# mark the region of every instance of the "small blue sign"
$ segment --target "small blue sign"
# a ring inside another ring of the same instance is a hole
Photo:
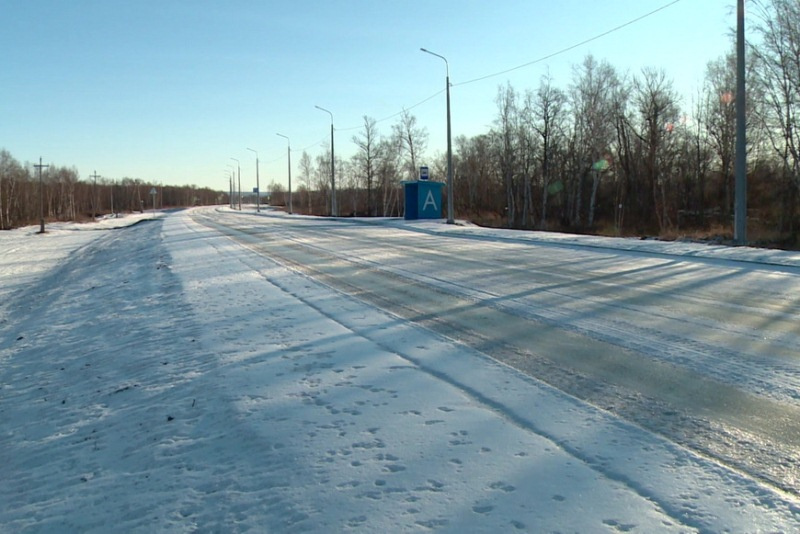
[[[419,180],[421,181],[425,181],[429,180],[429,168],[426,166],[421,166],[419,170]]]

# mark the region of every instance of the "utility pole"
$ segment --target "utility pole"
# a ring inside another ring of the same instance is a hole
[[[47,165],[42,165],[42,159],[40,156],[39,160],[39,164],[33,166],[38,169],[39,179],[39,185],[40,207],[40,234],[45,233],[44,210],[44,196],[42,176],[42,169],[50,167]]]
[[[240,161],[236,158],[231,157],[231,159],[237,162],[238,184],[238,203],[239,211],[243,210],[242,209],[242,199],[241,182],[240,165]]]
[[[93,216],[93,220],[96,220],[97,210],[97,180],[98,176],[95,170],[93,175],[90,175],[90,177],[94,178],[93,193],[92,198]]]
[[[334,141],[334,124],[332,112],[319,106],[315,106],[316,108],[329,114],[331,118],[331,190],[332,194],[331,199],[331,214],[334,218],[338,216],[335,179],[335,164]]]
[[[258,153],[256,150],[249,148],[246,149],[253,152],[256,154],[256,178],[257,182],[256,191],[257,209],[257,213],[260,213],[260,194],[259,171],[259,160]]]
[[[234,187],[233,176],[232,172],[228,174],[229,188],[229,204],[232,211],[234,208]]]
[[[290,141],[289,137],[279,133],[275,134],[287,139],[287,146],[288,168],[288,213],[291,214],[293,213],[292,202],[292,193],[291,170],[291,152]]]
[[[420,48],[421,51],[437,57],[445,61],[446,67],[446,103],[447,125],[447,189],[448,205],[447,224],[454,224],[454,212],[453,181],[452,147],[451,138],[451,125],[450,94],[449,63],[445,57],[436,53],[430,51],[424,48]]]
[[[747,227],[747,197],[746,154],[746,114],[745,106],[746,102],[745,87],[745,37],[744,0],[738,0],[737,13],[737,29],[736,50],[737,60],[736,119],[736,144],[735,167],[735,209],[734,240],[738,245],[747,245],[746,231]]]

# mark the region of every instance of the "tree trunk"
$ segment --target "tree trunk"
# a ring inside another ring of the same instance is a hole
[[[593,173],[593,181],[591,197],[590,201],[588,221],[588,227],[592,228],[594,223],[594,219],[596,202],[597,192],[599,187],[600,175],[600,171],[595,170]]]

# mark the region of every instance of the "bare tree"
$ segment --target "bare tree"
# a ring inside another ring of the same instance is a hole
[[[321,194],[323,201],[323,206],[329,206],[328,210],[328,214],[333,215],[332,211],[333,207],[330,201],[331,187],[331,155],[330,146],[323,146],[324,152],[315,158],[315,165],[313,173],[313,187]]]
[[[755,28],[762,39],[761,46],[751,48],[759,60],[759,79],[766,103],[764,122],[770,143],[781,163],[783,179],[787,190],[782,197],[790,231],[795,239],[799,228],[795,222],[800,184],[800,102],[800,4],[795,0],[761,0],[756,3],[759,22]]]
[[[355,168],[355,172],[363,177],[367,192],[367,212],[369,216],[375,216],[377,207],[375,204],[373,191],[378,162],[381,157],[381,146],[379,143],[379,134],[376,125],[376,120],[365,115],[363,118],[364,122],[364,127],[363,131],[353,137],[353,141],[357,146],[359,150],[354,156]]]
[[[736,126],[735,92],[736,88],[736,59],[734,53],[729,53],[724,57],[709,63],[707,68],[706,81],[707,86],[706,95],[706,108],[707,114],[705,123],[707,132],[718,160],[721,179],[723,202],[723,214],[726,219],[731,215],[733,204],[733,164],[735,152]]]
[[[312,214],[312,202],[311,193],[313,189],[312,178],[314,170],[311,158],[306,151],[303,151],[299,163],[299,181],[304,187],[306,191],[306,199],[307,213]]]
[[[11,155],[6,149],[0,150],[0,230],[12,228],[15,224],[15,215],[18,215],[16,208],[18,207],[18,183],[22,181],[27,181],[27,175],[26,171]]]
[[[541,78],[539,87],[532,105],[532,126],[540,138],[540,151],[539,155],[542,192],[540,228],[547,229],[547,214],[548,192],[551,180],[551,175],[555,157],[564,140],[566,105],[567,100],[566,95],[561,89],[553,86],[551,77],[547,75]]]
[[[461,204],[460,208],[470,213],[479,214],[483,211],[495,211],[500,209],[497,204],[497,197],[502,198],[502,183],[498,189],[494,180],[493,159],[491,136],[487,135],[479,135],[472,138],[461,136],[456,137],[454,159],[455,173],[461,178],[456,183],[460,188],[456,197]],[[444,156],[439,160],[442,168],[439,174],[443,176],[446,171],[446,160]]]
[[[573,83],[570,90],[570,98],[574,115],[574,126],[576,161],[580,167],[578,179],[573,183],[572,192],[574,196],[573,205],[572,224],[581,225],[581,206],[587,176],[591,174],[592,184],[589,203],[588,226],[593,226],[599,185],[604,165],[602,163],[614,140],[615,93],[620,83],[619,77],[614,67],[605,61],[598,62],[592,55],[588,55],[581,64],[573,70]]]
[[[516,222],[517,205],[516,200],[516,185],[515,181],[517,164],[517,158],[515,142],[515,136],[517,132],[518,107],[516,90],[509,83],[505,86],[500,86],[495,101],[498,107],[498,116],[495,122],[497,129],[495,133],[496,148],[500,171],[505,187],[507,225],[514,228]]]
[[[677,102],[678,97],[673,88],[672,81],[668,79],[664,71],[650,68],[644,68],[641,77],[634,79],[634,100],[639,114],[640,126],[640,137],[644,145],[643,155],[645,174],[651,189],[654,210],[659,228],[662,232],[672,224],[667,196],[668,185],[672,177],[672,172],[675,156],[674,146],[675,138],[672,134],[681,114]]]
[[[427,147],[428,135],[427,129],[423,127],[418,126],[416,117],[407,110],[403,110],[396,124],[392,126],[393,134],[401,151],[404,155],[403,164],[408,180],[412,180],[416,179],[418,171],[418,164]]]
[[[381,198],[382,216],[386,217],[399,212],[399,185],[403,158],[401,148],[395,139],[382,139],[378,145],[378,150],[382,156],[378,161],[377,174],[377,180],[379,184],[381,192]]]

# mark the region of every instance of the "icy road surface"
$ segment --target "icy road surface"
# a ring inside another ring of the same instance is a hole
[[[195,220],[224,232],[257,251],[404,318],[444,334],[598,406],[618,414],[793,493],[800,493],[800,267],[800,254],[746,250],[737,257],[734,249],[716,251],[705,246],[584,238],[568,244],[566,235],[493,231],[428,223],[376,225],[306,219],[221,217],[220,212],[196,212]]]
[[[47,532],[327,532],[674,531],[789,532],[800,528],[798,500],[798,349],[800,338],[800,258],[789,253],[484,230],[431,223],[331,220],[199,208],[121,229],[93,233],[60,226],[39,237],[29,229],[0,235],[0,531]]]

